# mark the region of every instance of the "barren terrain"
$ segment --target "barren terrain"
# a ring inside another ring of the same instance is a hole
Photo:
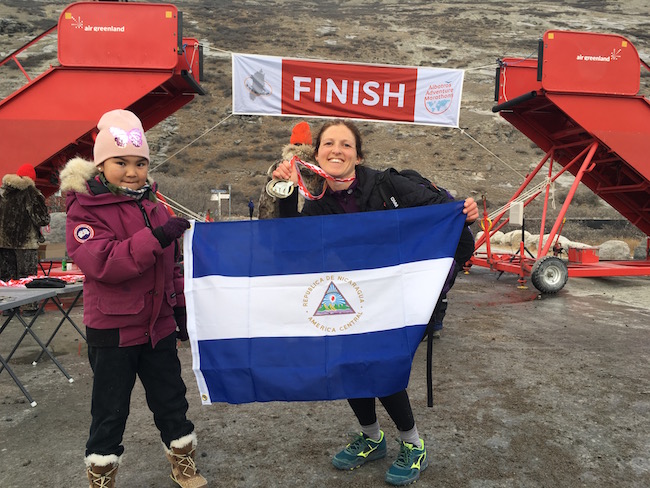
[[[184,35],[196,37],[204,47],[204,78],[201,84],[209,91],[148,132],[153,156],[154,174],[163,192],[195,212],[216,211],[216,203],[209,200],[210,190],[232,187],[232,215],[247,215],[246,204],[251,197],[257,202],[269,165],[278,159],[297,119],[281,117],[231,116],[231,52],[291,57],[461,69],[466,69],[459,129],[366,122],[360,123],[365,139],[366,164],[376,167],[414,167],[460,197],[471,196],[478,200],[485,196],[491,210],[503,205],[544,154],[522,134],[490,110],[494,103],[494,76],[498,58],[536,56],[537,41],[547,29],[581,30],[622,34],[630,40],[646,62],[649,58],[647,4],[644,0],[627,1],[579,0],[564,2],[515,2],[481,1],[439,2],[383,0],[373,1],[221,1],[189,0],[176,4],[183,13]],[[8,54],[56,22],[66,2],[42,0],[5,0],[0,7],[0,54]],[[583,229],[574,229],[573,218],[622,218],[586,188],[582,188],[573,201],[566,230],[575,241],[582,237]],[[51,62],[56,48],[54,39],[29,51],[27,64],[37,73]],[[557,189],[558,209],[572,181],[560,178]],[[6,80],[20,80],[19,70],[4,67],[0,74]],[[588,236],[594,245],[621,233],[620,227],[615,233]],[[642,93],[648,94],[649,72],[642,70]],[[631,225],[623,230],[638,241],[639,236]],[[538,217],[539,207],[531,206],[529,218]],[[322,120],[308,119],[315,132]],[[226,219],[228,210],[222,208],[222,217]]]
[[[450,488],[647,488],[650,484],[650,354],[647,347],[650,331],[649,278],[571,279],[558,295],[541,298],[533,288],[518,290],[515,276],[506,274],[497,280],[497,274],[475,266],[468,275],[462,275],[449,296],[450,306],[442,338],[433,342],[434,407],[427,408],[425,342],[420,345],[414,360],[409,390],[419,431],[427,443],[431,463],[416,486]],[[340,472],[331,465],[331,456],[349,441],[347,434],[358,428],[346,401],[201,405],[188,344],[182,344],[180,352],[190,409],[199,439],[198,463],[213,488],[321,487],[326,488],[386,486],[382,477],[397,454],[397,431],[381,406],[376,410],[388,441],[388,457],[351,472]],[[4,488],[52,487],[84,487],[83,455],[90,419],[91,374],[84,345],[73,327],[66,323],[53,343],[54,353],[75,380],[71,385],[49,360],[30,365],[40,349],[28,336],[11,363],[39,405],[32,409],[5,371],[0,376],[0,485]],[[132,397],[131,412],[124,439],[125,452],[117,486],[124,488],[173,488],[160,440],[138,381]],[[50,310],[35,329],[42,338],[58,323],[60,315]],[[20,333],[21,327],[14,322],[2,336],[2,354]],[[72,315],[81,323],[81,308]]]

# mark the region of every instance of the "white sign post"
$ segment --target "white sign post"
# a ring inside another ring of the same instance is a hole
[[[228,200],[229,206],[229,219],[230,217],[230,211],[231,213],[230,206],[230,184],[229,186],[229,190],[213,189],[211,191],[211,196],[210,201],[218,201],[218,210],[219,220],[221,220],[221,205],[222,200]]]

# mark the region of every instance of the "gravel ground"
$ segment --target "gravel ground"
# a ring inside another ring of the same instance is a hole
[[[475,266],[468,275],[461,275],[450,295],[450,309],[442,338],[434,343],[434,407],[426,407],[426,343],[416,353],[409,389],[419,429],[427,442],[431,462],[418,484],[442,487],[650,487],[650,394],[648,336],[650,331],[649,278],[571,279],[557,295],[540,298],[534,288],[519,290],[514,274],[501,276]],[[339,472],[330,465],[330,457],[347,442],[347,434],[357,428],[351,411],[345,401],[201,406],[192,370],[190,348],[183,344],[180,351],[192,417],[200,440],[198,463],[211,486],[250,487],[286,486],[365,487],[382,486],[384,473],[398,452],[396,430],[383,409],[378,407],[379,419],[389,439],[389,457],[352,472]],[[55,354],[76,381],[70,385],[50,361],[30,365],[39,348],[27,337],[11,363],[39,405],[30,407],[7,373],[0,374],[0,485],[4,488],[59,486],[84,487],[83,450],[89,424],[91,374],[80,337],[67,323],[53,342]],[[131,414],[124,441],[126,451],[118,479],[120,487],[172,487],[167,464],[139,382],[133,394]],[[50,310],[38,320],[38,335],[44,337],[59,320],[58,313]],[[13,323],[3,334],[0,352],[5,356],[20,327]],[[73,315],[80,323],[82,308],[76,307]]]

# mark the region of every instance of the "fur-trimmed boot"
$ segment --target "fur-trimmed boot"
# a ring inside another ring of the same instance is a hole
[[[115,480],[118,468],[120,458],[116,455],[105,455],[91,454],[85,458],[86,469],[89,482],[89,488],[115,488]]]
[[[171,465],[171,472],[170,477],[179,485],[183,488],[202,488],[207,487],[207,480],[199,474],[194,460],[196,448],[197,440],[195,432],[171,442],[170,449],[165,448],[166,456]]]

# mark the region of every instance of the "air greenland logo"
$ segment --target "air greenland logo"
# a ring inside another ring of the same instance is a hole
[[[76,29],[82,29],[86,32],[115,32],[122,33],[127,31],[125,25],[106,25],[102,26],[84,25],[84,22],[80,16],[77,18],[73,16],[71,12],[65,12],[64,19],[70,21],[72,27]]]
[[[362,318],[365,299],[361,287],[355,282],[344,275],[339,274],[323,276],[317,279],[305,290],[302,303],[309,325],[329,334],[342,333],[353,327]]]
[[[443,82],[429,85],[424,96],[424,103],[426,110],[435,115],[443,113],[451,106],[454,96],[454,88],[451,82]]]
[[[616,61],[622,58],[622,50],[613,48],[610,54],[605,56],[601,55],[587,55],[579,54],[575,57],[577,61],[598,62],[605,62]]]

